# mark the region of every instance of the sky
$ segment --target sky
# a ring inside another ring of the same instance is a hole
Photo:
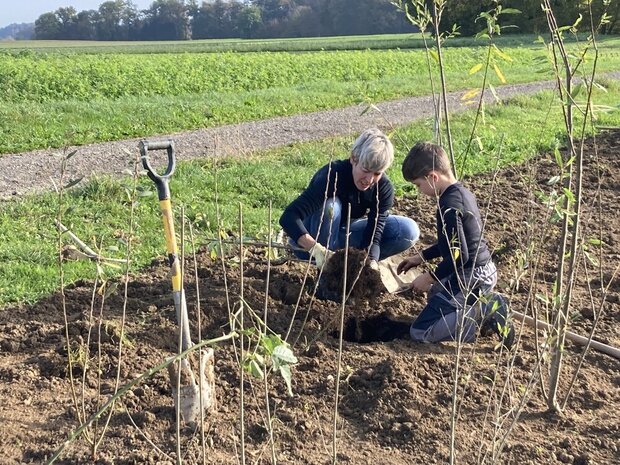
[[[41,14],[54,11],[62,7],[73,6],[78,11],[96,9],[107,0],[0,0],[0,28],[15,23],[33,23]],[[146,9],[152,4],[153,0],[132,0],[138,9]]]

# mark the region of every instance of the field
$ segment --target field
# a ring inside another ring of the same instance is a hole
[[[184,278],[194,339],[224,338],[214,345],[217,405],[200,430],[177,423],[170,384],[161,363],[177,351],[178,336],[157,201],[150,179],[132,174],[133,154],[127,153],[127,177],[54,180],[59,190],[0,202],[0,333],[0,463],[125,464],[147,463],[360,464],[548,464],[603,465],[620,463],[620,369],[616,358],[569,342],[563,346],[564,364],[558,392],[562,413],[547,408],[554,333],[516,323],[519,341],[511,351],[500,350],[495,337],[481,337],[473,344],[418,344],[381,335],[381,317],[388,315],[410,322],[424,304],[424,298],[411,292],[395,295],[384,293],[339,304],[314,298],[317,271],[277,250],[249,244],[242,249],[225,241],[263,242],[276,236],[278,214],[330,157],[346,157],[354,134],[231,157],[180,162],[171,184],[178,228],[184,254]],[[47,149],[62,163],[81,163],[61,147],[134,137],[151,137],[192,129],[430,93],[426,55],[417,37],[390,36],[304,41],[208,42],[179,44],[48,44],[0,49],[0,154]],[[475,109],[477,104],[450,119],[459,176],[476,194],[485,220],[485,232],[500,272],[499,286],[515,310],[552,322],[564,200],[574,195],[559,183],[578,163],[567,158],[562,101],[549,91]],[[599,75],[590,95],[584,85],[572,91],[573,104],[588,109],[586,121],[578,111],[576,135],[584,134],[579,244],[569,314],[569,330],[617,348],[620,344],[619,225],[616,211],[620,172],[620,86],[616,78]],[[470,39],[450,39],[443,55],[449,91],[480,88],[486,53],[492,53],[486,87],[552,78],[547,52],[534,37],[499,38],[497,49]],[[419,247],[431,244],[435,233],[435,200],[422,198],[400,173],[401,160],[414,141],[433,138],[433,122],[426,120],[400,127],[384,124],[397,149],[395,162],[388,172],[397,192],[394,212],[416,219],[422,231]],[[61,221],[102,256],[131,259],[131,265],[76,260],[68,236],[56,233],[53,221]],[[620,70],[617,37],[601,40],[597,72]],[[290,368],[290,393],[285,368],[279,374],[275,362]],[[25,155],[22,169],[36,171]],[[577,52],[584,44],[569,42],[570,51]],[[596,65],[589,54],[584,72]],[[411,39],[412,47],[393,45]],[[430,55],[431,72],[438,66]]]
[[[124,48],[105,48],[108,53],[82,53],[69,50],[37,53],[34,48],[0,54],[0,153],[14,153],[43,148],[57,148],[103,141],[172,133],[193,129],[341,107],[360,102],[376,102],[408,96],[426,95],[439,86],[436,79],[432,85],[428,75],[427,59],[436,73],[437,62],[422,49],[404,49],[400,48],[326,51],[320,48],[301,53],[258,51],[250,53],[226,52],[202,53],[187,51],[159,53],[142,44],[141,53],[127,53]],[[513,84],[553,78],[545,46],[529,35],[497,40],[497,51],[491,55],[491,64],[499,69],[503,79]],[[482,79],[482,71],[470,72],[476,65],[484,62],[489,43],[467,39],[445,48],[444,58],[447,86],[451,91],[478,88]],[[598,70],[603,72],[620,69],[619,38],[601,40]],[[493,86],[502,85],[502,79],[492,71],[487,81]],[[569,44],[569,51],[578,54],[582,44]],[[585,66],[593,65],[590,58]]]
[[[330,463],[338,349],[337,326],[338,304],[312,299],[313,273],[304,286],[305,264],[289,263],[268,268],[264,250],[251,248],[244,253],[243,291],[238,256],[230,255],[225,267],[205,249],[197,255],[203,337],[216,337],[229,332],[229,309],[239,309],[239,296],[243,293],[247,320],[260,327],[252,312],[262,316],[266,307],[269,329],[283,335],[292,326],[290,340],[298,359],[292,373],[292,398],[276,373],[269,377],[270,424],[266,417],[263,382],[245,374],[245,452],[248,463],[272,463],[268,424],[273,426],[274,455],[281,464],[319,464]],[[590,350],[571,390],[565,415],[548,414],[541,396],[539,361],[536,340],[531,328],[519,327],[523,334],[517,348],[509,353],[494,353],[495,339],[483,338],[463,350],[456,441],[458,463],[617,464],[620,435],[620,372],[616,359]],[[403,340],[357,343],[354,331],[348,331],[344,345],[340,386],[337,453],[338,463],[447,463],[451,396],[455,361],[455,344],[419,345]],[[3,352],[0,389],[3,400],[0,414],[5,429],[0,444],[5,463],[39,463],[50,457],[76,426],[63,339],[63,298],[58,292],[32,305],[8,306],[0,318],[0,346]],[[93,412],[113,391],[117,366],[122,380],[131,380],[176,350],[176,332],[166,264],[161,260],[127,280],[127,306],[123,305],[124,281],[103,302],[90,282],[80,282],[65,291],[70,338],[75,341],[91,341],[86,376],[78,360],[73,371],[78,397],[87,399],[86,411]],[[534,198],[523,198],[523,193],[534,189],[549,190],[548,181],[556,171],[552,162],[543,158],[499,172],[492,192],[488,176],[475,176],[467,180],[491,214],[486,229],[501,271],[500,286],[518,310],[525,310],[530,281],[524,276],[519,286],[514,279],[515,259],[539,224],[531,223],[538,207]],[[175,420],[168,378],[161,372],[134,387],[114,408],[95,464],[175,463]],[[240,451],[239,372],[231,342],[216,346],[217,412],[206,421],[206,464],[237,463]],[[618,190],[620,131],[600,134],[597,155],[588,144],[587,179],[600,169],[606,172],[601,184],[586,183],[587,196],[595,200],[586,213],[593,218],[585,233],[595,235],[598,225],[606,231],[618,231],[618,219],[613,209]],[[597,337],[612,345],[619,345],[620,307],[618,281],[613,281],[604,310],[592,305],[588,282],[599,302],[601,281],[583,269],[575,291],[572,330],[586,335],[598,318]],[[384,311],[408,318],[415,315],[423,301],[414,295],[383,295],[374,300],[344,307],[348,329]],[[420,221],[423,244],[433,239],[433,202],[404,196],[395,209]],[[553,277],[556,229],[543,239],[537,253],[537,287]],[[200,432],[182,429],[180,446],[184,463],[201,463]],[[600,273],[606,283],[617,264],[618,232],[607,237]],[[84,440],[68,446],[57,463],[92,463]],[[568,384],[583,349],[568,342],[566,349],[568,371],[560,389],[563,396],[568,394]],[[194,261],[187,261],[186,282],[193,322],[196,318]],[[122,357],[117,347],[124,320]],[[103,418],[92,432],[102,432]],[[101,337],[101,354],[94,341]]]

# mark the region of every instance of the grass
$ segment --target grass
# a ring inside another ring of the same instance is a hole
[[[59,41],[55,40],[39,41],[0,41],[0,51],[4,50],[16,54],[27,52],[36,53],[87,54],[122,53],[126,54],[199,53],[214,53],[231,51],[238,52],[300,52],[315,51],[417,49],[424,48],[424,42],[420,33],[405,33],[399,34],[298,38],[262,39],[212,39],[185,41],[133,41],[129,42],[109,41]],[[536,39],[536,35],[514,34],[498,38],[498,46],[516,46],[530,44]],[[454,47],[475,45],[474,40],[470,38],[453,38],[448,45]]]
[[[327,162],[332,155],[336,158],[346,157],[352,140],[354,136],[289,146],[257,154],[245,159],[228,158],[219,161],[218,167],[207,161],[181,162],[171,182],[173,204],[177,213],[183,204],[187,215],[196,226],[198,236],[202,241],[218,232],[215,205],[217,191],[221,212],[221,229],[235,234],[240,205],[244,213],[244,229],[247,235],[261,239],[267,234],[269,201],[273,206],[274,229],[282,209],[306,186],[314,171]],[[49,193],[5,202],[0,205],[0,261],[0,307],[17,302],[32,302],[58,289],[57,238],[53,225],[59,207],[57,194]],[[466,164],[466,174],[483,173],[495,165],[499,145],[502,140],[501,164],[516,164],[551,148],[562,141],[562,125],[559,106],[549,91],[534,96],[515,98],[510,104],[488,107],[485,122],[477,132],[482,146],[476,145]],[[93,248],[100,248],[102,255],[121,257],[128,231],[131,182],[127,179],[98,178],[67,192],[63,207],[63,223]],[[145,176],[139,180],[142,194],[137,200],[133,263],[134,271],[138,271],[166,252],[154,186]],[[409,147],[417,140],[432,138],[432,127],[428,120],[397,129],[391,136],[396,146],[397,158],[388,173],[395,185],[398,196],[415,195],[413,187],[401,178],[400,165]],[[609,81],[606,92],[598,91],[594,99],[598,105],[616,106],[615,111],[599,114],[597,124],[604,126],[620,126],[620,112],[617,107],[620,91],[617,81]],[[472,110],[453,117],[452,122],[458,163],[467,142],[474,115]],[[93,263],[80,261],[67,263],[65,267],[67,281],[93,278],[95,271]],[[119,270],[106,268],[106,272],[112,277]]]
[[[80,55],[63,53],[0,55],[0,125],[0,154],[137,137],[142,137],[340,107],[362,102],[373,102],[431,93],[424,50],[393,50],[322,51],[298,54],[265,52],[244,54],[230,53],[136,54]],[[509,83],[514,84],[552,78],[542,45],[533,43],[531,35],[499,41],[510,60],[496,56],[496,61]],[[484,59],[486,48],[473,39],[463,39],[461,47],[449,40],[445,53],[447,86],[449,90],[464,90],[479,86],[480,74],[469,74],[469,70]],[[600,72],[620,69],[619,38],[601,41]],[[490,77],[493,85],[500,85],[499,78],[494,74]]]

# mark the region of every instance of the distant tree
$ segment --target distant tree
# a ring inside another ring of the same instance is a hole
[[[244,4],[238,14],[237,19],[237,30],[239,33],[239,37],[244,38],[251,38],[255,37],[257,32],[261,26],[262,22],[262,11],[257,6],[249,4]]]
[[[334,32],[339,35],[378,34],[385,33],[410,31],[411,27],[406,21],[404,15],[398,11],[396,7],[391,4],[389,0],[331,0],[328,4],[328,8],[332,19]]]
[[[146,40],[184,40],[191,39],[190,19],[188,7],[183,0],[156,0],[152,3],[151,7],[144,11],[145,16],[142,28],[142,37]]]
[[[111,41],[118,40],[129,40],[133,35],[131,30],[135,26],[138,15],[136,8],[132,2],[127,0],[113,0],[102,3],[99,8],[96,23],[97,36],[98,40],[107,40]]]
[[[35,22],[35,38],[39,40],[48,40],[59,39],[62,28],[62,24],[57,16],[53,12],[41,14]]]
[[[75,20],[75,28],[76,38],[82,40],[97,40],[97,35],[96,26],[98,18],[98,12],[95,10],[83,10],[78,13]]]
[[[62,39],[71,40],[80,39],[77,35],[76,27],[77,15],[77,11],[72,7],[63,7],[56,10],[55,15],[59,20],[61,25],[61,29],[59,35]]]
[[[22,23],[18,24],[14,23],[0,29],[0,40],[29,40],[34,38],[34,23]]]
[[[201,7],[195,12],[192,21],[192,38],[196,39],[213,38],[230,38],[239,36],[237,18],[244,6],[236,1],[226,2],[222,0],[216,0],[212,3],[203,2]]]

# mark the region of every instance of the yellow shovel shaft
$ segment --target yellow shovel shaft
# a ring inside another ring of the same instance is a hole
[[[171,271],[171,275],[173,291],[180,291],[182,287],[182,283],[180,265],[178,258],[178,252],[171,204],[170,199],[160,200],[160,208],[162,215],[163,225],[169,263]]]

